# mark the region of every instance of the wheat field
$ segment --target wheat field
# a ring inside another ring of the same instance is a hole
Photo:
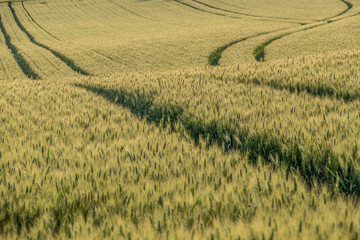
[[[360,2],[356,0],[138,0],[0,0],[0,239],[234,239],[358,239],[360,232],[359,198],[360,194]]]

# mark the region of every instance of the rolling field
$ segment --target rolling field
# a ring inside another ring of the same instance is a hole
[[[0,239],[310,239],[358,239],[360,232],[359,196],[360,192],[360,2],[356,0],[255,0],[48,0],[0,1]]]

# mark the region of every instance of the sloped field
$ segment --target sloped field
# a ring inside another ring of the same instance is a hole
[[[360,3],[354,0],[307,1],[185,0],[164,1],[102,0],[30,1],[0,1],[0,238],[9,239],[25,238],[32,239],[70,238],[81,239],[272,239],[357,239],[359,234],[360,156],[359,142],[360,106],[359,66],[360,62],[359,29]]]

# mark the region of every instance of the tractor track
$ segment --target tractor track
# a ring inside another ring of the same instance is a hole
[[[8,48],[11,52],[15,60],[22,71],[28,78],[33,79],[40,79],[40,76],[32,69],[30,65],[25,59],[19,52],[15,45],[12,44],[11,39],[6,30],[2,22],[2,19],[0,15],[0,29],[5,39],[5,42]]]
[[[302,20],[307,20],[305,19],[294,19],[290,18],[278,17],[264,16],[252,14],[243,13],[226,9],[217,7],[214,6],[197,0],[192,0],[192,1],[210,8],[218,10],[225,12],[234,14],[244,16],[259,18],[264,18],[280,20]],[[299,24],[299,22],[288,22],[290,23],[295,23]],[[285,21],[287,22],[289,21]]]
[[[337,17],[338,17],[345,14],[346,13],[350,10],[352,9],[353,5],[350,3],[344,0],[339,0],[342,2],[347,5],[347,9],[340,13],[334,16],[323,19],[321,20],[324,21]]]
[[[300,30],[286,33],[282,34],[270,39],[256,47],[253,53],[256,61],[265,61],[265,48],[273,42],[291,34],[300,32],[327,25],[328,24],[342,20],[342,19],[352,17],[360,14],[360,13],[351,16],[338,19],[332,20],[331,19],[342,16],[343,15],[353,8],[352,4],[344,0],[339,0],[347,5],[347,9],[336,15],[331,17],[326,18],[322,20],[316,21],[320,24],[314,26],[306,27]],[[231,46],[240,42],[260,36],[264,35],[266,34],[259,34],[258,36],[256,35],[235,40],[218,48],[209,55],[208,59],[208,63],[213,66],[219,65],[219,61],[222,56],[222,53]],[[277,31],[272,31],[267,33],[267,34],[276,32]],[[301,25],[305,26],[311,23],[307,23]],[[193,0],[197,2],[199,0]]]
[[[35,25],[36,25],[45,32],[52,37],[57,40],[60,41],[60,39],[59,39],[48,31],[35,21],[31,14],[29,13],[24,4],[24,1],[21,1],[21,4],[23,9],[27,15]]]
[[[185,3],[179,0],[173,0],[176,2],[182,5],[189,7],[198,11],[199,11],[211,14],[220,16],[225,17],[227,17],[235,19],[243,19],[241,18],[236,17],[232,16],[229,16],[225,14],[218,13],[205,10],[194,6],[190,4]]]
[[[63,62],[75,72],[85,76],[89,75],[89,73],[78,66],[76,64],[73,60],[67,57],[61,53],[57,51],[52,49],[46,45],[43,44],[37,41],[31,33],[27,31],[27,29],[23,26],[16,13],[13,7],[11,2],[9,2],[8,5],[9,8],[15,21],[20,29],[20,30],[24,32],[32,43],[50,52],[56,57]]]
[[[19,1],[17,2],[21,2],[23,10],[25,11],[27,15],[35,25],[36,25],[50,36],[55,39],[61,42],[61,40],[49,32],[34,20],[34,19],[30,13],[26,8],[24,4],[25,1]],[[110,60],[115,62],[119,62],[119,61],[102,53],[99,51],[92,50],[92,52],[93,52],[98,55],[106,58]]]
[[[329,20],[323,23],[317,25],[304,28],[300,30],[286,33],[280,35],[268,40],[257,47],[255,49],[253,55],[254,53],[255,60],[259,62],[261,61],[265,61],[265,48],[275,41],[283,38],[292,34],[293,34],[305,31],[316,28],[328,25],[332,23],[336,22],[356,16],[360,15],[360,13],[358,13],[351,16],[339,19],[333,20]]]
[[[327,85],[328,84],[318,83],[314,84],[314,83],[299,82],[295,83],[284,83],[280,80],[269,80],[265,78],[243,78],[240,76],[233,76],[228,78],[226,78],[236,83],[247,85],[259,86],[281,91],[287,91],[293,94],[299,94],[303,92],[314,97],[326,98],[333,99],[341,100],[348,103],[360,100],[360,93],[353,91],[339,91],[335,87]],[[218,81],[224,81],[224,76],[215,76],[214,79]]]
[[[26,8],[24,4],[24,1],[19,1],[17,2],[21,2],[23,8],[26,13],[31,20],[31,21],[48,34],[48,35],[61,42],[62,41],[55,36],[42,27],[41,25],[36,22]],[[118,59],[114,59],[113,57],[110,57],[105,54],[101,53],[100,51],[92,50],[92,52],[113,62],[121,63],[120,62]],[[133,12],[130,10],[122,8],[122,9],[126,10],[131,13],[139,16],[144,18],[146,18],[142,16],[137,14],[138,13]],[[119,5],[115,3],[114,3],[110,0],[108,1],[112,3],[112,4]],[[85,3],[84,6],[87,6]]]
[[[339,0],[342,2],[347,5],[347,9],[334,16],[327,18],[326,18],[321,21],[326,21],[326,22],[319,24],[315,26],[306,27],[306,28],[300,30],[287,33],[280,35],[268,40],[257,47],[255,48],[254,52],[254,56],[257,62],[258,61],[265,61],[265,48],[275,41],[287,36],[291,35],[291,34],[309,30],[312,29],[330,24],[330,23],[339,21],[345,18],[338,19],[332,20],[331,19],[342,16],[343,15],[353,8],[352,4],[344,0]],[[346,18],[353,17],[351,16],[347,17],[344,17]],[[356,14],[352,16],[355,16],[359,14]]]
[[[111,3],[130,13],[136,16],[144,19],[151,20],[153,21],[154,19],[143,16],[123,6],[122,5],[115,2],[111,0],[107,0]]]
[[[258,61],[265,61],[265,47],[269,45],[273,42],[286,36],[290,35],[294,33],[308,30],[328,24],[329,23],[323,23],[317,25],[304,28],[300,30],[286,33],[279,35],[273,38],[268,40],[257,47],[256,48],[254,51],[254,56],[257,62]]]
[[[303,146],[299,143],[295,141],[288,141],[283,137],[263,131],[250,132],[247,127],[234,127],[228,123],[214,119],[210,121],[195,117],[195,115],[186,108],[176,102],[172,103],[159,103],[154,101],[153,95],[142,91],[130,91],[124,88],[116,89],[103,87],[98,85],[78,84],[73,84],[74,87],[80,88],[99,96],[114,104],[118,105],[127,109],[139,118],[155,124],[159,127],[169,128],[173,133],[179,131],[174,127],[179,124],[183,126],[181,129],[186,132],[193,140],[196,146],[198,145],[200,137],[206,140],[207,145],[218,145],[224,147],[224,151],[237,151],[247,154],[249,163],[256,163],[260,158],[262,162],[278,168],[280,163],[289,169],[292,168],[298,172],[310,187],[316,182],[326,184],[330,187],[337,188],[346,195],[351,195],[360,196],[360,170],[355,167],[351,164],[342,164],[341,157],[331,149],[324,146],[320,146],[316,150],[309,146]],[[341,185],[335,184],[341,179]],[[274,156],[277,156],[278,161],[274,161]]]
[[[223,13],[219,13],[206,10],[181,1],[179,0],[173,0],[176,2],[185,6],[195,9],[195,10],[204,12],[215,15],[236,19],[242,19],[244,18],[227,15],[226,13],[230,13],[236,15],[248,17],[255,17],[255,19],[253,20],[260,21],[272,21],[288,23],[301,24],[303,25],[304,23],[297,22],[293,21],[288,21],[292,19],[270,17],[264,16],[253,15],[244,13],[237,12],[225,9],[219,8],[213,6],[199,1],[193,0],[193,2],[195,2],[201,5],[220,11],[225,12]]]
[[[219,65],[219,61],[221,57],[223,51],[224,51],[231,46],[244,41],[261,36],[268,34],[273,33],[284,30],[288,29],[290,28],[286,28],[284,29],[280,29],[271,31],[263,32],[253,35],[239,39],[233,41],[222,46],[218,48],[213,52],[211,54],[208,58],[208,62],[211,66],[215,66]]]

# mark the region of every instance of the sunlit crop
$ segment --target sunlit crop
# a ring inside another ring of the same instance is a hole
[[[141,1],[125,0],[94,0],[0,1],[0,238],[9,239],[322,239],[359,239],[360,217],[358,202],[360,191],[360,96],[359,78],[360,52],[358,37],[359,3],[353,0],[290,1],[208,0]]]

